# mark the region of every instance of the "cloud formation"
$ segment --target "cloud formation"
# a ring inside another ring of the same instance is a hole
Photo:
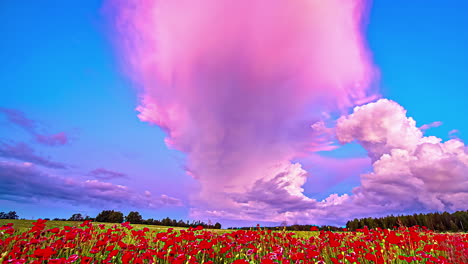
[[[350,194],[333,194],[321,201],[308,198],[302,195],[305,178],[299,174],[292,179],[276,178],[268,182],[260,182],[246,194],[240,195],[235,206],[205,210],[197,208],[192,209],[192,216],[257,221],[269,220],[273,222],[328,224],[342,225],[348,220],[358,217],[381,216],[390,214],[424,212],[465,210],[468,203],[468,147],[458,139],[452,139],[445,142],[433,136],[425,137],[412,118],[406,116],[406,110],[395,102],[384,99],[355,108],[353,113],[339,118],[335,129],[338,139],[342,144],[356,141],[366,149],[372,161],[372,172],[360,175],[361,185],[354,188]],[[293,186],[296,199],[284,192],[285,187]],[[317,160],[328,161],[322,157]],[[312,184],[315,179],[311,177]]]
[[[337,123],[337,136],[341,143],[347,143],[356,139],[368,152],[373,161],[373,172],[361,176],[362,185],[352,191],[361,199],[367,199],[369,203],[375,202],[385,204],[389,209],[408,208],[415,210],[430,210],[434,211],[453,210],[464,210],[468,201],[468,148],[459,139],[454,139],[444,142],[439,138],[432,136],[424,137],[421,130],[417,128],[414,120],[406,115],[406,110],[395,102],[384,99],[361,107],[356,107],[353,114],[339,119]]]
[[[442,125],[443,123],[439,121],[436,121],[429,124],[426,124],[422,125],[419,129],[423,131],[427,130],[428,129],[438,127]]]
[[[66,133],[64,132],[60,132],[58,133],[49,135],[45,134],[36,134],[35,137],[37,142],[43,144],[43,145],[54,146],[63,145],[67,144],[68,140],[68,137]]]
[[[314,153],[300,160],[305,170],[309,171],[311,174],[311,179],[304,187],[307,189],[308,193],[322,194],[343,183],[352,184],[359,181],[359,175],[370,170],[371,166],[371,161],[367,156],[347,158],[339,158],[327,157]]]
[[[21,111],[15,109],[1,108],[0,107],[0,112],[2,112],[10,122],[14,124],[19,126],[28,131],[32,131],[34,130],[36,126],[36,122],[26,117],[24,113]]]
[[[0,107],[0,112],[6,116],[7,120],[23,129],[35,138],[36,142],[45,145],[51,146],[55,146],[64,145],[68,143],[68,136],[65,132],[61,132],[54,134],[42,133],[38,132],[38,122],[30,119],[26,116],[24,112],[15,109],[3,108]]]
[[[54,169],[64,169],[68,167],[64,164],[59,162],[51,161],[51,160],[38,155],[34,151],[30,146],[23,142],[21,142],[14,144],[10,144],[0,141],[0,157],[11,159],[15,159],[21,161],[28,162]]]
[[[63,177],[47,174],[35,166],[29,163],[21,163],[0,161],[0,200],[9,200],[21,202],[28,202],[44,200],[61,201],[74,204],[84,204],[99,207],[113,205],[123,205],[141,208],[159,208],[163,206],[181,206],[183,201],[166,195],[154,196],[149,192],[142,194],[137,193],[122,185],[116,185],[108,182],[104,182],[97,180],[90,180],[82,181],[69,177]]]
[[[449,132],[448,134],[450,138],[454,139],[458,138],[458,133],[459,135],[460,131],[456,129],[454,129],[450,131]]]
[[[108,170],[103,168],[99,168],[90,172],[90,175],[100,179],[109,179],[122,178],[126,178],[127,176],[126,174],[119,172]]]
[[[358,102],[363,103],[377,96],[368,90],[375,75],[361,32],[367,2],[363,0],[295,1],[262,0],[258,1],[203,0],[195,2],[179,0],[165,1],[136,0],[132,1],[110,1],[112,8],[117,9],[116,24],[120,32],[118,42],[130,72],[140,89],[139,119],[159,126],[167,132],[166,145],[187,153],[187,172],[198,180],[201,186],[200,195],[194,198],[193,203],[208,210],[247,208],[254,211],[253,202],[268,208],[274,201],[274,197],[280,196],[287,208],[296,208],[295,202],[311,202],[302,193],[301,186],[307,178],[307,172],[291,160],[308,152],[334,148],[311,125],[321,120],[324,112],[342,111]]]
[[[386,100],[365,104],[380,97],[369,89],[376,75],[361,35],[367,0],[293,1],[202,0],[195,3],[181,0],[165,1],[135,0],[129,1],[109,1],[116,12],[116,24],[119,31],[118,43],[127,67],[140,91],[139,119],[159,126],[167,132],[166,144],[187,154],[187,173],[200,182],[200,194],[192,198],[191,216],[195,218],[207,217],[259,221],[276,221],[330,223],[343,224],[344,220],[354,217],[409,210],[456,210],[466,201],[466,146],[459,140],[443,142],[435,137],[425,137],[412,118],[406,117],[406,110],[394,102]],[[356,141],[367,150],[369,159],[350,160],[357,170],[366,164],[372,163],[372,172],[361,175],[361,184],[348,194],[333,194],[321,201],[305,196],[303,187],[306,182],[317,180],[295,161],[313,152],[334,149],[333,140],[335,136],[342,144]],[[340,118],[335,128],[326,126],[332,113],[344,113],[357,104],[354,113]],[[421,128],[435,127],[440,123],[434,123]]]

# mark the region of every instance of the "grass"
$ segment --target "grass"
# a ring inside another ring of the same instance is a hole
[[[5,225],[8,223],[13,223],[15,230],[20,231],[18,232],[23,232],[29,229],[34,225],[31,224],[37,220],[18,220],[4,219],[0,219],[0,226]],[[136,229],[140,230],[146,227],[153,231],[161,231],[161,232],[165,231],[169,228],[173,228],[174,230],[187,229],[182,227],[172,227],[166,226],[150,225],[136,224],[132,224]],[[67,221],[48,221],[46,224],[47,228],[62,228],[65,226],[78,226],[83,222]],[[107,223],[93,222],[93,224],[104,224],[108,228],[114,225],[121,225],[116,223]]]
[[[37,220],[18,220],[4,219],[0,219],[0,226],[5,225],[8,223],[13,223],[16,231],[18,233],[26,231],[32,227],[32,223]],[[146,227],[153,231],[164,232],[171,228],[175,230],[188,229],[184,227],[161,226],[157,225],[131,224],[136,230],[140,230]],[[47,228],[62,228],[65,226],[78,226],[83,222],[67,221],[48,221],[46,224]],[[294,237],[299,238],[309,238],[312,236],[318,236],[319,232],[301,231],[294,231]],[[219,234],[228,233],[236,231],[232,229],[205,229]],[[104,224],[106,228],[111,227],[119,223],[108,223],[94,222],[92,223],[97,225]],[[273,231],[274,232],[285,232],[281,230]],[[293,232],[291,231],[284,231],[287,232]],[[253,227],[252,230],[256,230]]]

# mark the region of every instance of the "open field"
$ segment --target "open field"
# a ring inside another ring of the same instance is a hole
[[[36,220],[18,220],[0,219],[0,226],[5,225],[8,223],[12,223],[15,230],[21,231],[25,231],[31,228]],[[47,228],[62,228],[65,226],[77,227],[84,222],[66,221],[47,221],[45,224]],[[151,225],[132,224],[136,230],[137,229],[149,228],[152,231],[165,231],[169,228],[173,228],[174,230],[185,229],[187,228]],[[94,225],[104,224],[107,229],[115,225],[121,225],[119,224],[111,223],[107,223],[93,222]]]
[[[166,227],[123,224],[108,224],[86,222],[82,223],[76,222],[47,221],[1,220],[0,225],[0,262],[5,263],[120,263],[253,263],[386,263],[450,263],[459,264],[468,263],[468,234],[442,234],[414,228],[402,228],[396,231],[363,229],[358,232],[302,232],[298,234],[291,232],[275,232],[258,229],[247,231],[221,230],[217,232],[200,228],[176,229]]]
[[[8,223],[13,223],[13,226],[17,232],[22,232],[27,230],[34,226],[32,224],[36,220],[18,220],[0,219],[0,226],[5,225]],[[139,230],[147,228],[151,231],[164,232],[171,228],[174,230],[185,230],[188,228],[182,227],[161,226],[157,225],[132,224],[135,230]],[[62,228],[65,226],[70,226],[77,227],[83,222],[67,221],[47,221],[45,224],[47,228]],[[309,238],[309,237],[318,235],[318,232],[313,232],[297,231],[293,233],[295,233],[295,237]],[[228,229],[204,229],[217,233],[224,233],[233,232],[236,230]],[[94,225],[104,224],[107,229],[115,225],[119,225],[120,224],[110,223],[93,222]]]

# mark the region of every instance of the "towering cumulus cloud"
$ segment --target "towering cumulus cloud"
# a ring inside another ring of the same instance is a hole
[[[416,127],[416,122],[410,117],[406,117],[406,110],[394,101],[382,99],[379,101],[355,108],[353,114],[341,117],[338,121],[336,130],[338,139],[343,143],[357,140],[368,152],[373,162],[373,172],[361,176],[361,185],[353,190],[355,200],[368,205],[380,205],[388,211],[393,211],[409,209],[413,211],[418,210],[440,211],[449,210],[465,210],[468,203],[468,149],[461,140],[454,139],[444,142],[439,138],[432,136],[424,137],[421,129]]]
[[[221,209],[264,208],[275,211],[303,210],[302,206],[293,206],[297,201],[312,206],[315,202],[303,195],[301,187],[306,180],[307,174],[300,165],[291,163],[292,159],[306,152],[329,148],[328,143],[310,125],[319,121],[323,112],[342,111],[373,96],[368,90],[374,74],[361,32],[363,16],[367,8],[365,0],[235,0],[134,0],[130,1],[110,1],[117,12],[117,24],[120,34],[118,42],[132,76],[140,88],[139,119],[157,125],[167,132],[166,144],[187,154],[187,172],[200,182],[200,194],[196,197],[198,209],[214,212]],[[279,202],[277,207],[268,205]]]

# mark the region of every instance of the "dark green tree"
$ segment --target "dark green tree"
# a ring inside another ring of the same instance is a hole
[[[124,219],[123,214],[122,212],[111,210],[104,210],[96,216],[96,222],[101,222],[118,223],[122,223]]]
[[[164,226],[171,226],[172,222],[172,220],[168,217],[165,218],[161,220],[161,224]]]
[[[3,212],[0,212],[0,219],[18,219],[19,217],[15,211],[11,211],[7,213]]]
[[[75,213],[77,214],[73,214],[68,220],[69,221],[84,221],[84,220],[83,216],[79,213]]]
[[[396,228],[402,226],[408,227],[415,226],[426,227],[432,230],[442,232],[450,231],[455,232],[466,231],[468,226],[468,211],[458,211],[453,213],[446,212],[440,213],[438,212],[434,213],[406,215],[395,216],[391,215],[383,218],[371,218],[355,219],[351,221],[348,221],[346,225],[348,229],[353,230],[359,229],[367,226],[370,228]]]
[[[133,211],[132,211],[125,217],[125,221],[130,222],[132,224],[141,224],[143,221],[143,219],[139,212]]]

